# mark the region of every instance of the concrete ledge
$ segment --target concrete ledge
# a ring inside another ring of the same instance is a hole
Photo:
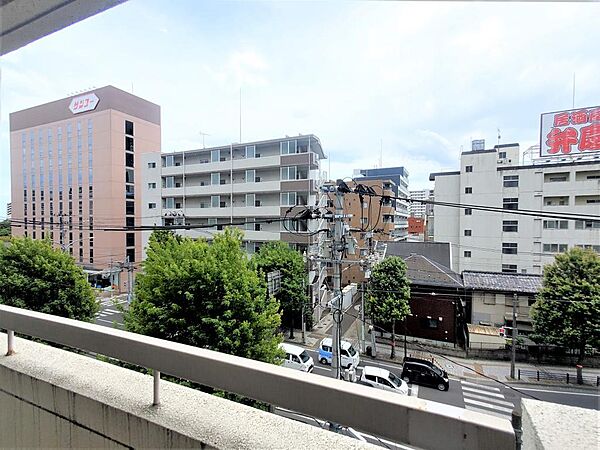
[[[600,428],[598,411],[570,406],[528,399],[522,399],[523,450],[558,449],[597,449],[600,442]]]
[[[25,447],[184,448],[196,447],[255,449],[338,448],[376,448],[369,444],[245,406],[169,382],[161,381],[161,406],[151,407],[153,383],[152,377],[80,355],[18,338],[15,343],[17,354],[0,358],[0,447]],[[6,334],[0,332],[0,349],[6,349]]]

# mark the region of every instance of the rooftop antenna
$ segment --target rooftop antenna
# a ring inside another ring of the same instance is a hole
[[[498,141],[498,145],[500,144],[501,134],[500,130],[498,127],[497,129],[498,137],[497,135]]]
[[[242,143],[242,89],[240,85],[239,96],[239,142]]]
[[[205,149],[205,136],[210,136],[210,134],[202,132],[203,131],[199,131],[199,134],[202,135],[203,145],[203,149]]]

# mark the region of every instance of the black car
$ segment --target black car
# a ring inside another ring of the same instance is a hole
[[[449,382],[447,372],[443,370],[430,361],[414,358],[407,358],[404,359],[403,369],[401,377],[405,382],[436,387],[439,391],[447,391],[449,388]]]

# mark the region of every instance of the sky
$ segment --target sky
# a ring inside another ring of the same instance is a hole
[[[458,169],[461,150],[469,150],[473,139],[485,139],[487,149],[499,143],[520,143],[522,151],[539,142],[540,113],[572,108],[575,73],[575,107],[600,106],[600,3],[501,3],[417,2],[234,1],[132,0],[53,34],[0,58],[0,217],[4,216],[4,204],[10,201],[9,113],[61,98],[89,88],[112,85],[161,105],[163,152],[202,148],[204,135],[206,147],[240,142],[240,93],[241,89],[241,142],[312,133],[318,136],[329,159],[322,165],[334,179],[352,176],[353,170],[383,166],[405,166],[409,171],[409,190],[434,187],[427,179],[431,172]]]

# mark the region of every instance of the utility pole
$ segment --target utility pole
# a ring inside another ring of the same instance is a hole
[[[63,217],[63,213],[60,213],[59,216],[60,237],[60,239],[61,250],[66,253],[66,246],[64,242],[64,228]]]
[[[127,269],[128,282],[127,285],[128,283],[127,289],[128,287],[127,296],[127,304],[130,305],[132,300],[133,288],[132,283],[133,285],[133,265],[130,261],[128,256],[127,256],[125,261],[125,265]]]
[[[518,298],[517,293],[513,293],[512,312],[512,346],[511,359],[510,376],[513,380],[515,377],[515,369],[516,351],[517,329],[517,312],[516,314]]]
[[[341,362],[340,353],[342,318],[343,320],[341,282],[341,274],[342,270],[341,265],[342,253],[344,244],[342,239],[344,232],[343,226],[344,210],[344,192],[341,192],[339,188],[336,188],[334,201],[335,211],[333,222],[333,226],[334,230],[332,246],[333,268],[333,290],[334,295],[332,305],[333,309],[332,360],[332,367],[333,377],[337,379],[341,379]]]

